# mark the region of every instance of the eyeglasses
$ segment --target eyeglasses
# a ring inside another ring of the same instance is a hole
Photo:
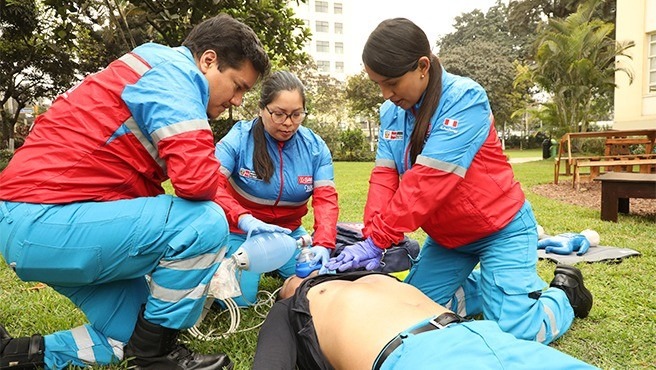
[[[271,111],[266,105],[265,108],[271,116],[273,122],[277,124],[281,124],[285,122],[289,118],[294,124],[298,124],[302,123],[307,114],[307,111],[301,111],[293,112],[289,114],[279,111]]]

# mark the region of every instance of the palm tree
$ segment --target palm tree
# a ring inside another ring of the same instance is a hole
[[[577,11],[564,19],[551,19],[539,36],[535,64],[522,70],[524,74],[516,79],[529,79],[551,95],[557,121],[559,126],[571,132],[586,132],[593,112],[595,99],[612,99],[615,71],[623,71],[632,80],[633,76],[630,70],[615,66],[615,59],[619,56],[630,57],[624,52],[635,44],[631,42],[617,42],[610,37],[613,33],[614,25],[594,18],[594,11],[600,5],[600,0],[590,0],[580,5]]]

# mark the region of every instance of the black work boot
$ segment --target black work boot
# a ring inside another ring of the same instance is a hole
[[[549,285],[564,291],[574,311],[576,317],[581,318],[587,317],[593,304],[593,297],[590,291],[584,286],[583,277],[580,270],[575,267],[568,265],[557,265],[554,274],[554,278]]]
[[[36,334],[30,337],[12,338],[7,332],[4,327],[0,324],[0,369],[37,369],[44,366],[44,355],[45,349],[44,338],[40,335]]]
[[[148,322],[143,316],[143,310],[138,319],[133,333],[125,348],[124,354],[126,358],[130,358],[129,363],[134,369],[151,370],[231,370],[234,366],[226,354],[205,355],[192,352],[183,345],[177,342],[179,330],[171,329]]]

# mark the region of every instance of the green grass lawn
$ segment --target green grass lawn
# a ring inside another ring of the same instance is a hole
[[[594,295],[595,302],[590,316],[584,320],[576,319],[569,331],[552,346],[603,369],[652,369],[656,367],[656,251],[656,224],[642,217],[620,214],[618,223],[600,221],[600,211],[566,204],[531,193],[531,186],[552,181],[553,161],[545,160],[514,165],[515,172],[533,206],[538,222],[551,234],[592,228],[600,233],[602,244],[630,248],[640,251],[642,256],[627,259],[620,263],[577,264],[583,272],[587,285]],[[30,335],[36,332],[44,334],[84,324],[84,317],[72,304],[51,289],[31,290],[36,284],[20,282],[5,263],[0,263],[0,322],[6,326],[11,334],[18,336]],[[373,163],[335,163],[336,183],[339,194],[340,221],[361,221],[367,190],[369,173]],[[204,342],[184,335],[190,342],[190,347],[203,352],[226,351],[236,363],[236,369],[249,369],[257,340],[257,329],[229,335],[226,339]],[[224,314],[211,314],[204,323],[203,330],[216,329],[219,333],[229,326],[229,315]],[[254,309],[243,309],[241,313],[241,329],[247,329],[259,324],[263,320]],[[538,267],[540,276],[547,282],[553,277],[554,263],[540,261]],[[271,292],[281,283],[279,279],[265,277],[263,287]],[[409,236],[421,241],[425,240],[425,233],[415,232]],[[311,212],[304,220],[304,225],[311,231],[312,217]],[[526,157],[538,157],[542,153],[538,151]],[[520,154],[510,151],[510,157]]]

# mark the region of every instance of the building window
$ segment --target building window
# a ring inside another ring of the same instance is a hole
[[[335,65],[335,72],[338,73],[344,73],[344,62],[336,62]]]
[[[334,6],[334,14],[342,14],[342,3],[335,3]]]
[[[327,41],[317,41],[316,44],[316,51],[322,53],[328,53],[329,51],[329,42]]]
[[[648,61],[649,71],[649,78],[648,82],[649,88],[649,92],[656,92],[656,33],[650,34],[649,43],[649,49],[648,47],[649,53]]]
[[[343,42],[335,42],[335,53],[338,54],[342,54],[344,53],[344,49]]]
[[[327,73],[330,72],[330,61],[317,61],[317,65],[318,69],[319,72],[323,72]]]
[[[322,13],[328,13],[328,2],[326,1],[316,1],[315,4],[315,12]]]
[[[329,23],[326,21],[316,21],[316,32],[321,32],[325,33],[329,32]]]
[[[334,33],[337,34],[342,34],[343,32],[343,23],[337,22],[335,23],[334,24]]]

